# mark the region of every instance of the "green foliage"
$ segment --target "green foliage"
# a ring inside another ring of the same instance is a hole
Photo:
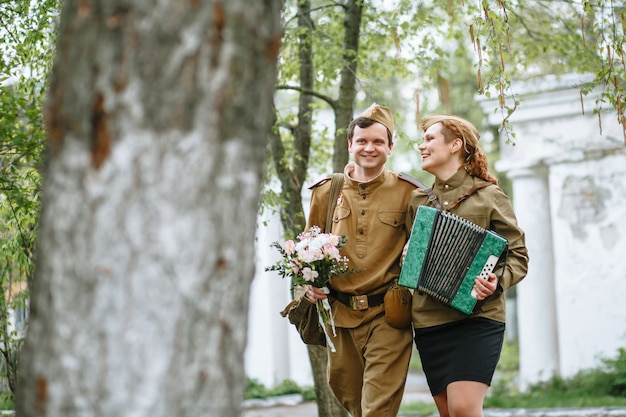
[[[13,396],[11,393],[7,392],[0,392],[0,410],[14,410],[14,401]]]
[[[252,378],[247,378],[246,387],[244,397],[246,399],[262,399],[275,396],[294,394],[301,394],[306,401],[314,400],[315,398],[314,390],[310,387],[301,387],[291,380],[285,380],[276,386],[270,389],[257,380]],[[311,392],[313,395],[311,398]]]
[[[546,390],[548,391],[555,390],[561,390],[566,391],[574,396],[584,397],[589,396],[595,397],[608,396],[622,397],[626,405],[626,349],[620,348],[616,358],[606,358],[602,360],[602,365],[598,368],[580,371],[574,376],[568,379],[554,378],[545,384],[541,384],[532,388],[530,392]]]
[[[247,399],[259,399],[266,398],[269,396],[267,388],[259,381],[257,379],[247,378],[245,391],[244,398]]]
[[[33,272],[33,258],[40,201],[41,178],[38,169],[44,154],[45,138],[42,112],[45,87],[51,65],[56,22],[61,0],[42,0],[37,2],[0,2],[0,237],[0,331],[0,353],[4,361],[2,369],[11,391],[15,389],[20,348],[25,324],[20,320],[25,319],[28,303],[27,283]]]

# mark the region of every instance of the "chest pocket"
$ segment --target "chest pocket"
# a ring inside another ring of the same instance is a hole
[[[346,207],[337,207],[335,210],[333,218],[333,222],[336,223],[346,218],[350,215],[350,209]]]
[[[396,210],[394,211],[391,210],[387,211],[380,211],[378,217],[381,222],[390,226],[395,227],[400,227],[405,224],[406,214],[404,211]]]

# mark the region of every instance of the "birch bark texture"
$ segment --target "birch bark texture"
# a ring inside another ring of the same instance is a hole
[[[35,275],[31,287],[31,316],[21,364],[16,410],[19,417],[50,416],[239,417],[245,384],[244,365],[249,287],[254,274],[254,234],[274,85],[281,37],[281,0],[65,0],[60,19],[59,35],[45,116],[48,140]]]

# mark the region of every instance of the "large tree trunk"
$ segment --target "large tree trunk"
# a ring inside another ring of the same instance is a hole
[[[299,40],[300,86],[306,93],[299,94],[298,117],[298,122],[295,132],[296,147],[299,151],[298,156],[294,161],[293,178],[297,179],[292,189],[287,189],[285,193],[290,197],[287,207],[297,209],[286,219],[295,218],[296,234],[304,230],[306,224],[301,200],[302,188],[308,170],[311,144],[312,128],[313,96],[308,92],[314,90],[314,70],[312,53],[311,34],[314,26],[311,17],[311,6],[310,1],[305,0],[298,3],[298,14]],[[328,383],[327,374],[327,365],[328,361],[326,349],[318,346],[307,346],[315,388],[318,417],[336,417],[347,416],[347,413],[333,394]],[[283,190],[288,185],[283,180]],[[299,223],[300,218],[303,222]]]
[[[151,417],[240,416],[245,380],[243,358],[246,335],[249,286],[254,274],[254,234],[263,163],[280,38],[280,0],[243,1],[65,0],[46,117],[49,137],[35,275],[33,282],[30,325],[24,349],[16,407],[19,416],[147,416]]]

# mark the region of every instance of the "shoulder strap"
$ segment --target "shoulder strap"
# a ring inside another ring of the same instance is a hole
[[[429,197],[429,201],[433,202],[435,207],[440,210],[441,206],[436,196],[432,191],[430,187],[428,187],[413,177],[408,174],[404,173],[397,174],[400,179],[407,181],[426,192]]]
[[[312,190],[317,187],[325,183],[330,180],[331,180],[331,177],[327,177],[320,180],[316,183],[307,188],[310,190]]]
[[[338,196],[340,193],[343,186],[344,178],[344,173],[334,173],[331,180],[331,183],[328,208],[324,232],[329,234],[332,230],[333,214],[337,203]]]
[[[492,185],[493,184],[489,182],[485,182],[485,183],[478,184],[473,187],[465,194],[461,196],[451,205],[447,208],[447,210],[451,210],[456,207],[470,196],[479,190],[488,186]]]

